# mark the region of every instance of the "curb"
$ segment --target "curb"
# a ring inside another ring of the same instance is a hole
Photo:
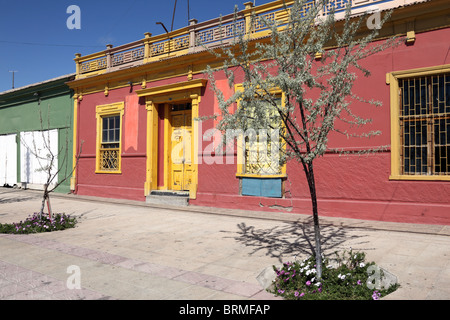
[[[212,214],[243,217],[249,218],[297,223],[312,224],[312,217],[308,214],[304,214],[284,212],[278,212],[256,211],[233,209],[198,206],[188,206],[164,205],[149,203],[142,201],[119,199],[77,195],[73,194],[52,193],[50,197],[62,198],[80,201],[99,202],[113,204],[154,208],[165,210],[175,210],[203,214]],[[419,224],[369,220],[363,220],[347,218],[340,218],[324,216],[319,215],[322,226],[333,226],[337,227],[361,229],[402,232],[446,236],[450,236],[450,226],[446,225],[439,225]],[[30,193],[39,194],[40,190],[17,190],[20,191],[25,191]]]

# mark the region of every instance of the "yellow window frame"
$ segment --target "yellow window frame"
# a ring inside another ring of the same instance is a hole
[[[286,177],[286,163],[281,166],[280,174],[262,174],[246,173],[245,164],[245,145],[243,141],[243,137],[239,136],[237,139],[237,170],[236,177],[257,178],[282,178]],[[284,91],[283,93],[281,89],[275,88],[269,91],[272,94],[281,96],[281,102],[283,108],[285,105],[285,96]],[[243,85],[241,84],[235,84],[235,91],[243,91]],[[287,148],[283,145],[283,149]],[[239,101],[238,106],[239,108]]]
[[[96,106],[96,115],[97,123],[96,128],[97,132],[96,139],[96,168],[95,172],[105,174],[122,174],[121,167],[122,139],[122,133],[123,135],[122,126],[123,122],[122,120],[124,112],[124,102],[116,102],[116,103],[101,105]],[[120,124],[119,126],[120,132],[119,136],[118,161],[118,166],[117,170],[102,170],[101,165],[102,133],[103,125],[102,121],[104,117],[116,116],[119,115]]]
[[[390,85],[390,110],[391,132],[391,174],[389,178],[391,180],[431,180],[450,181],[450,175],[408,175],[402,174],[401,167],[402,163],[401,150],[402,146],[401,142],[400,115],[401,97],[400,95],[399,80],[409,78],[429,76],[447,73],[450,73],[450,64],[443,65],[391,72],[386,74],[386,83]]]

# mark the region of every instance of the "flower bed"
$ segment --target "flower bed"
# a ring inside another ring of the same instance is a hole
[[[77,222],[76,218],[70,216],[65,214],[57,213],[59,214],[53,214],[51,218],[45,215],[40,216],[37,212],[23,221],[18,222],[20,223],[0,224],[0,233],[17,234],[25,234],[47,232],[62,230],[75,227]]]
[[[400,286],[396,283],[381,286],[384,275],[382,271],[376,266],[374,262],[368,263],[365,262],[365,254],[360,252],[354,253],[351,250],[348,255],[344,254],[332,260],[324,259],[323,264],[322,278],[318,280],[315,262],[315,258],[311,257],[302,261],[286,262],[280,268],[274,267],[276,277],[269,291],[285,299],[296,300],[377,300],[396,290]]]

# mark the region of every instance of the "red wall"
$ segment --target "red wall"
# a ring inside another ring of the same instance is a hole
[[[374,220],[434,224],[450,224],[450,182],[442,181],[389,181],[390,169],[390,150],[367,156],[341,156],[333,154],[327,154],[315,161],[315,172],[320,215]],[[373,118],[373,123],[369,126],[365,126],[363,131],[374,130],[382,130],[382,135],[369,139],[347,138],[337,134],[330,135],[329,148],[357,148],[390,145],[390,102],[389,87],[386,83],[386,73],[399,70],[405,70],[450,63],[448,52],[448,39],[450,39],[450,28],[417,34],[415,44],[410,46],[405,45],[385,51],[367,59],[362,65],[373,73],[369,78],[359,77],[354,87],[354,92],[364,98],[380,100],[384,106],[378,107],[355,103],[351,109],[359,115]],[[217,206],[229,208],[274,211],[278,210],[310,214],[311,210],[309,191],[304,173],[300,165],[294,160],[288,163],[287,170],[288,178],[285,183],[285,199],[276,199],[242,196],[237,196],[239,187],[236,175],[236,165],[199,165],[199,182],[197,199],[190,204],[209,206]],[[207,114],[206,108],[214,110],[210,105],[215,103],[213,99],[204,97],[202,101],[202,114]],[[204,123],[203,130],[210,128]]]
[[[120,198],[138,200],[145,200],[144,193],[144,186],[146,175],[146,114],[145,103],[139,100],[134,92],[129,87],[116,90],[111,90],[106,98],[103,92],[83,96],[83,100],[79,102],[78,121],[78,141],[83,141],[82,151],[77,170],[77,194],[113,198]],[[95,173],[96,141],[96,106],[117,102],[125,102],[125,111],[122,120],[122,161],[121,165],[122,173],[118,174]]]
[[[450,224],[450,182],[426,181],[389,181],[390,169],[390,150],[368,156],[340,156],[333,154],[327,154],[315,162],[315,169],[320,215],[378,220],[433,224]],[[80,103],[78,137],[85,142],[83,146],[83,155],[79,163],[77,193],[81,194],[115,198],[135,199],[144,201],[144,188],[146,164],[146,113],[144,101],[140,101],[132,116],[137,123],[137,136],[132,134],[130,145],[136,145],[137,149],[123,150],[122,161],[122,174],[95,174],[95,134],[96,129],[95,106],[120,101],[126,101],[126,96],[135,95],[129,88],[111,90],[108,97],[101,93],[86,95]],[[385,51],[367,59],[363,65],[373,72],[370,78],[359,77],[354,88],[355,92],[364,98],[381,100],[384,106],[376,108],[365,104],[355,104],[352,110],[363,116],[368,116],[373,119],[372,127],[365,127],[364,131],[375,129],[382,131],[382,135],[372,139],[348,139],[335,135],[331,136],[329,147],[334,148],[360,147],[390,145],[390,130],[389,87],[386,83],[386,73],[393,71],[440,65],[450,63],[448,52],[448,39],[450,39],[450,28],[417,34],[415,44],[411,46],[402,45],[397,48]],[[189,202],[193,205],[255,210],[274,211],[282,210],[304,214],[310,214],[311,207],[308,189],[304,173],[300,165],[293,161],[289,162],[287,166],[288,178],[285,183],[286,194],[284,199],[261,198],[239,195],[239,180],[236,176],[236,161],[232,164],[220,164],[210,165],[203,163],[199,165],[198,190],[197,199]],[[199,116],[211,115],[218,107],[209,83],[203,94],[199,108]],[[185,77],[178,79],[170,79],[151,84],[156,86],[179,81],[186,81]],[[214,126],[213,119],[202,123],[203,132]],[[226,78],[221,72],[215,76],[218,80]],[[130,125],[134,120],[124,121],[124,125]],[[212,142],[203,142],[203,148]],[[127,144],[127,137],[123,136],[123,141]],[[158,185],[163,181],[158,178]],[[201,74],[196,76],[207,78]]]

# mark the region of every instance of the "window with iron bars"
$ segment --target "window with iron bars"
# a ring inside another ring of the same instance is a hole
[[[401,146],[400,154],[401,158],[401,174],[406,175],[450,175],[450,73],[445,73],[436,75],[399,79],[400,99],[400,130],[401,138],[400,142]]]
[[[270,128],[267,128],[267,136],[264,131],[255,130],[256,136],[252,138],[248,136],[246,137],[245,141],[244,162],[245,160],[244,172],[245,174],[256,175],[276,175],[282,173],[282,165],[280,165],[280,151],[281,141],[276,141],[276,144],[272,147],[273,141],[270,141],[273,139],[271,130],[278,130],[281,126],[281,120],[278,115],[278,111],[274,108],[270,108],[269,104],[266,108],[267,116],[271,123]],[[277,97],[275,101],[280,108],[281,105],[281,97]],[[253,110],[249,110],[250,116],[253,112]],[[271,154],[274,152],[278,154]]]
[[[120,115],[114,115],[112,116],[106,116],[102,117],[102,138],[100,148],[100,170],[105,171],[119,171],[120,155]]]

